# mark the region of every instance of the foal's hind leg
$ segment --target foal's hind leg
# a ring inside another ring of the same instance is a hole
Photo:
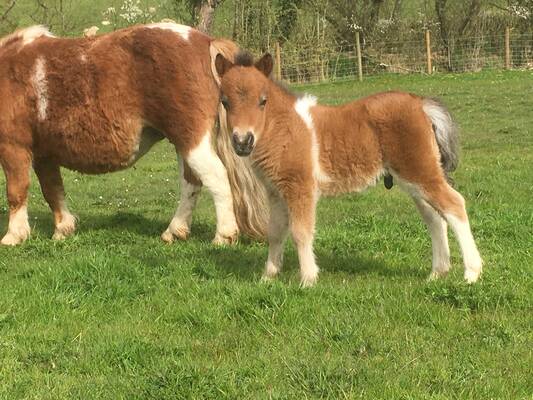
[[[413,199],[421,215],[429,230],[432,242],[432,270],[429,279],[436,279],[446,275],[450,268],[450,255],[447,232],[447,223],[439,214],[439,213],[424,200],[417,196],[413,196]]]
[[[30,181],[30,176],[31,156],[27,149],[21,147],[0,145],[0,159],[6,178],[7,197],[9,206],[9,221],[8,230],[6,234],[2,239],[0,243],[4,245],[17,245],[25,241],[30,236],[30,228],[28,220],[27,205],[28,192]]]
[[[469,283],[476,282],[482,271],[482,260],[472,235],[463,197],[456,191],[443,179],[440,183],[435,183],[431,185],[426,185],[421,189],[425,194],[427,201],[442,215],[452,228],[461,248],[465,270],[464,275],[465,280]]]
[[[75,217],[69,211],[65,203],[64,196],[64,188],[59,165],[44,159],[36,159],[34,162],[34,169],[40,182],[41,190],[45,199],[49,205],[54,215],[55,227],[55,231],[52,238],[55,240],[62,240],[74,233],[75,229]]]
[[[202,184],[195,176],[188,165],[180,157],[180,200],[178,208],[174,216],[167,229],[162,233],[161,237],[163,241],[170,243],[174,240],[175,237],[182,240],[186,240],[190,232],[190,227],[192,220],[192,214],[197,202],[198,197],[201,190]]]

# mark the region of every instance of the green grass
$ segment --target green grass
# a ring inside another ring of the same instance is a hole
[[[18,248],[0,248],[0,399],[169,399],[304,398],[425,399],[531,399],[533,395],[532,239],[533,235],[533,187],[531,176],[533,161],[533,72],[494,72],[478,74],[422,76],[381,76],[365,80],[299,88],[318,95],[322,102],[338,103],[381,90],[400,89],[441,97],[450,107],[462,127],[462,161],[454,176],[458,190],[466,197],[473,230],[486,266],[481,282],[471,287],[462,282],[461,261],[456,243],[452,239],[453,271],[444,281],[426,283],[431,266],[430,237],[409,199],[397,189],[386,191],[381,184],[363,194],[322,200],[319,207],[316,247],[321,276],[315,289],[298,289],[297,259],[292,245],[288,245],[284,270],[278,281],[268,286],[258,282],[267,252],[266,245],[243,241],[235,247],[217,248],[210,245],[215,226],[213,206],[207,192],[202,194],[189,241],[166,245],[158,239],[174,211],[177,200],[177,168],[171,147],[164,142],[129,171],[95,177],[64,171],[70,207],[79,217],[78,234],[61,243],[51,242],[52,218],[33,179],[30,209],[32,239]],[[6,195],[1,195],[0,230],[7,229]]]

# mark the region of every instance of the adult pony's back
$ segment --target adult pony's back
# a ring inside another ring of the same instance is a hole
[[[187,26],[167,23],[133,27],[93,38],[55,38],[43,27],[37,26],[18,31],[0,40],[0,142],[0,162],[5,172],[9,207],[9,228],[1,243],[13,246],[24,241],[30,234],[27,212],[27,196],[29,184],[29,172],[32,162],[44,195],[54,214],[56,239],[64,238],[75,230],[75,220],[66,207],[60,166],[86,173],[97,174],[129,168],[158,141],[167,138],[174,146],[182,161],[181,176],[181,201],[174,217],[162,238],[169,242],[175,237],[186,238],[189,233],[192,213],[202,183],[213,194],[217,216],[216,243],[228,243],[236,238],[240,227],[243,232],[257,237],[264,232],[265,220],[261,214],[251,214],[243,204],[263,203],[263,192],[251,174],[228,173],[220,158],[232,169],[235,157],[223,143],[217,143],[218,154],[214,149],[213,136],[222,141],[228,135],[216,135],[219,110],[219,88],[212,55],[220,53],[232,58],[238,47],[230,41],[214,39]],[[238,189],[231,190],[228,174],[233,186]]]

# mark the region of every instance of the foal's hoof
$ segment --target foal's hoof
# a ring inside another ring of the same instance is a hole
[[[476,282],[479,278],[481,274],[481,267],[479,270],[475,269],[473,269],[465,270],[464,274],[464,278],[465,280],[468,284],[472,284]]]
[[[7,233],[2,239],[0,242],[0,244],[7,246],[15,246],[23,243],[26,239],[26,237],[22,237],[15,235],[11,233]]]
[[[308,276],[302,276],[300,282],[300,287],[303,288],[308,288],[312,287],[316,284],[318,277],[318,275],[312,275]]]
[[[175,237],[176,238],[183,241],[187,240],[190,234],[189,230],[185,228],[176,228],[172,229],[172,232],[170,228],[169,228],[161,234],[161,239],[165,242],[170,244],[170,243],[174,242]]]
[[[433,281],[446,277],[449,271],[447,270],[443,270],[439,271],[437,270],[433,270],[428,277],[428,281]]]
[[[224,235],[220,233],[217,232],[212,242],[213,244],[218,246],[229,245],[235,244],[237,242],[239,235],[238,231],[228,235]]]

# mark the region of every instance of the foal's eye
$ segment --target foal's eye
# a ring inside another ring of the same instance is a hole
[[[221,99],[221,102],[224,108],[227,110],[229,109],[229,101],[227,97],[223,96]]]
[[[267,102],[267,98],[264,96],[260,98],[259,105],[262,108],[264,108]]]

